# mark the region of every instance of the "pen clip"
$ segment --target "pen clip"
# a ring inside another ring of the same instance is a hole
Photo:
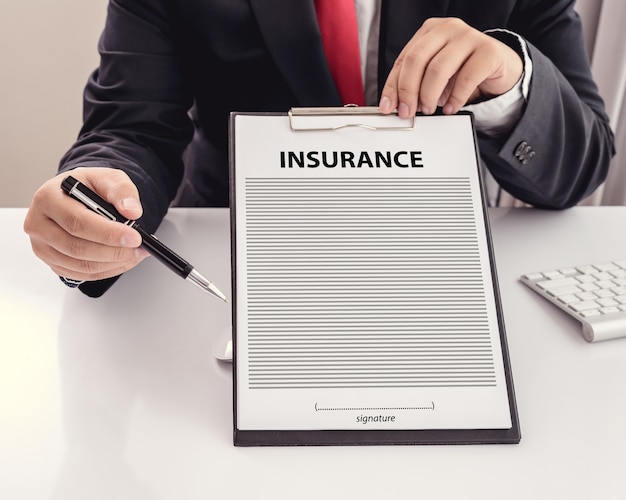
[[[70,196],[84,204],[88,208],[102,216],[110,220],[124,223],[128,225],[129,221],[120,214],[113,206],[70,175],[62,181],[62,189]]]
[[[118,219],[110,212],[76,188],[69,194],[73,197],[80,201],[93,211],[99,214],[112,221],[118,221]]]

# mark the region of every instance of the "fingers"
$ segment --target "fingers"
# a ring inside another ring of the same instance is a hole
[[[81,236],[75,236],[52,219],[47,219],[47,227],[42,227],[39,237],[31,237],[31,243],[35,254],[47,263],[55,273],[69,278],[81,280],[95,280],[115,276],[132,268],[147,256],[147,252],[137,246],[141,244],[140,237],[129,246],[111,245],[99,243]],[[109,235],[98,235],[100,240],[118,239],[115,226],[123,226],[123,224],[111,222],[95,214],[98,218],[97,223],[104,222],[104,230]],[[87,214],[91,220],[91,214]],[[137,233],[131,229],[131,233]],[[91,230],[86,234],[92,234]]]
[[[486,80],[492,76],[494,70],[492,60],[482,47],[478,47],[468,55],[457,43],[453,42],[445,47],[433,57],[423,78],[419,96],[421,111],[426,114],[432,114],[438,106],[442,107],[445,114],[452,114],[458,112],[470,99],[475,90]]]
[[[148,255],[140,246],[142,237],[133,229],[123,224],[110,221],[93,212],[62,192],[60,185],[65,173],[50,180],[39,189],[34,197],[24,222],[24,230],[29,235],[34,253],[60,275],[77,280],[95,280],[115,276],[132,268]],[[111,169],[100,168],[88,169],[73,170],[71,174],[89,186],[104,198],[112,202],[125,217],[134,218],[142,213],[136,188],[123,172]]]
[[[428,19],[403,49],[390,72],[381,95],[380,111],[387,114],[397,108],[399,116],[406,119],[419,111],[425,114],[432,114],[439,105],[446,114],[456,113],[464,105],[479,96],[494,96],[508,91],[518,80],[523,69],[523,62],[517,53],[501,42],[472,28],[459,19]]]
[[[91,281],[103,279],[121,274],[129,270],[139,263],[148,255],[146,251],[140,248],[127,252],[127,257],[121,252],[114,255],[113,259],[109,260],[102,254],[102,256],[105,260],[101,262],[92,260],[74,258],[56,250],[55,247],[45,246],[42,252],[37,252],[36,247],[37,243],[33,242],[33,248],[36,254],[42,258],[57,275],[83,281]],[[86,247],[86,254],[92,253],[90,249]],[[97,251],[94,247],[94,252]]]
[[[418,111],[422,111],[419,100],[422,81],[432,59],[446,44],[446,38],[428,35],[432,32],[432,20],[427,20],[403,49],[394,63],[382,91],[380,104],[381,112],[387,113],[397,108],[400,117],[405,118],[412,116]]]

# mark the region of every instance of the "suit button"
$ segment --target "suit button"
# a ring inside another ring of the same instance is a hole
[[[526,164],[535,156],[535,152],[532,148],[526,141],[521,141],[515,149],[514,154],[522,164]]]

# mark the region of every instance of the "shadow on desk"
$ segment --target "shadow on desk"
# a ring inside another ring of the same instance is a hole
[[[176,276],[154,260],[149,259],[124,276],[102,298],[92,299],[74,291],[68,291],[58,332],[58,352],[64,432],[68,450],[54,498],[129,499],[138,500],[158,498],[141,480],[167,470],[172,461],[180,461],[186,450],[179,449],[196,429],[202,435],[219,431],[223,440],[231,440],[232,421],[223,419],[224,411],[215,411],[216,406],[232,408],[230,365],[222,365],[213,358],[213,342],[219,332],[212,329],[211,317],[205,317],[207,296]],[[139,450],[155,452],[148,461],[138,456]],[[217,376],[222,383],[207,383]]]

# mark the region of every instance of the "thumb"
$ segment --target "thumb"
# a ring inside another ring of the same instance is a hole
[[[118,169],[106,168],[92,168],[86,173],[85,180],[92,188],[97,193],[103,198],[110,203],[126,218],[132,220],[136,220],[142,216],[143,210],[137,188],[128,175],[124,172]]]

